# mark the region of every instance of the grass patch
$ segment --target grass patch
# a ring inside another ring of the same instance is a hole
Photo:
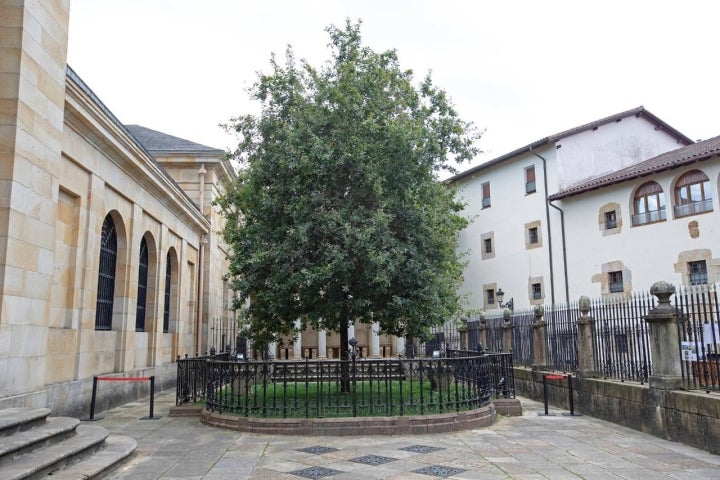
[[[350,392],[341,392],[340,382],[313,382],[273,383],[233,386],[229,385],[222,389],[212,403],[214,407],[226,413],[257,417],[294,418],[349,417],[432,414],[469,410],[481,405],[477,390],[469,385],[451,383],[447,389],[432,389],[429,382],[392,380],[385,382],[351,382]]]

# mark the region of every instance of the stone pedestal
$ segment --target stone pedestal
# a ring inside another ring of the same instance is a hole
[[[646,315],[645,319],[649,326],[649,336],[650,348],[653,361],[653,373],[649,378],[649,387],[664,390],[680,389],[682,385],[682,376],[677,325],[678,318],[676,310],[671,304],[669,299],[675,292],[675,286],[663,281],[654,283],[650,292],[658,298],[658,305]]]
[[[512,352],[512,331],[513,327],[512,324],[512,320],[510,310],[506,308],[503,313],[504,320],[503,329],[503,335],[502,346],[503,352]]]
[[[596,368],[594,354],[594,338],[593,334],[594,318],[589,316],[590,306],[590,297],[582,296],[579,302],[579,308],[581,315],[577,321],[578,333],[578,367],[576,375],[581,378],[587,378],[598,377],[599,373]]]
[[[532,366],[533,370],[544,370],[547,365],[547,353],[546,330],[546,323],[543,318],[544,314],[544,308],[540,305],[535,306],[535,322],[533,326],[533,347],[534,351],[533,364]]]

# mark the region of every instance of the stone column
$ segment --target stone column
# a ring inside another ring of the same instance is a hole
[[[462,324],[458,327],[458,331],[460,338],[460,350],[468,350],[468,327],[467,325],[468,321],[466,317],[461,319]]]
[[[318,359],[327,359],[327,335],[325,329],[320,329],[317,334],[318,354]]]
[[[649,387],[664,390],[680,389],[682,385],[682,376],[677,325],[678,319],[677,312],[668,299],[675,293],[675,287],[667,282],[661,281],[653,284],[650,291],[658,300],[658,305],[646,315],[645,320],[649,325],[649,339],[651,356],[653,363],[653,373],[649,378]]]
[[[396,345],[395,348],[395,353],[396,351],[397,355],[401,355],[405,353],[404,351],[405,349],[405,341],[404,337],[400,336],[399,336],[395,338]]]
[[[588,315],[591,308],[590,298],[586,296],[582,296],[579,301],[579,308],[581,315],[577,321],[578,335],[578,368],[576,375],[581,378],[599,377],[595,364],[594,349],[594,337],[593,333],[594,327],[594,318]]]
[[[533,326],[533,343],[534,355],[532,369],[535,370],[541,370],[546,368],[547,364],[546,323],[543,318],[544,314],[544,307],[541,305],[536,305],[534,310],[535,318],[535,322]]]
[[[277,359],[279,358],[278,353],[278,346],[276,341],[269,343],[268,350],[270,357],[269,359]]]
[[[298,360],[302,359],[302,337],[301,322],[299,318],[295,322],[295,327],[297,332],[294,340],[293,347],[293,359]]]
[[[380,341],[379,330],[380,328],[378,322],[373,322],[371,326],[370,333],[370,350],[369,354],[370,358],[380,358]]]
[[[478,334],[478,339],[479,345],[481,345],[483,349],[487,349],[487,329],[486,320],[483,313],[480,313],[479,319]]]
[[[503,352],[512,352],[512,338],[513,330],[512,319],[511,315],[510,310],[506,308],[503,313],[504,322],[503,327],[503,339],[502,344]]]

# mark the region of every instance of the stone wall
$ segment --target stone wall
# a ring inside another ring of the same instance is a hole
[[[662,438],[687,444],[720,455],[720,397],[714,394],[676,390],[652,389],[647,385],[609,380],[573,377],[573,398],[575,413],[580,413],[635,429]],[[535,371],[525,368],[514,368],[516,394],[538,401],[543,402],[542,374],[549,372]],[[569,402],[567,380],[548,380],[548,401],[554,410],[570,408]]]

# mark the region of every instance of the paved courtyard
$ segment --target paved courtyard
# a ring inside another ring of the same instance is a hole
[[[175,400],[174,392],[164,392],[155,399],[155,415],[163,417],[155,420],[141,420],[149,411],[147,400],[128,404],[100,414],[105,417],[96,423],[115,433],[132,436],[138,440],[138,448],[131,459],[107,478],[115,480],[180,480],[281,479],[324,478],[335,480],[365,479],[430,480],[434,478],[465,479],[521,479],[525,480],[606,479],[684,479],[691,480],[720,479],[720,456],[585,416],[565,416],[554,410],[555,416],[538,416],[543,404],[523,399],[524,416],[502,418],[490,428],[435,435],[351,437],[303,437],[250,434],[216,429],[202,425],[197,418],[172,418],[167,415]]]

